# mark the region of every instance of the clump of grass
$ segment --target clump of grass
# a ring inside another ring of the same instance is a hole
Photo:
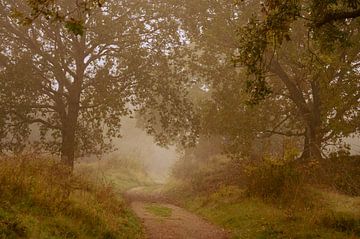
[[[145,209],[149,212],[156,216],[163,217],[163,218],[167,218],[171,216],[172,214],[172,209],[161,205],[159,204],[152,203],[145,206]]]
[[[0,158],[0,238],[34,238],[38,239],[47,238],[142,238],[141,229],[136,219],[127,208],[125,204],[118,196],[110,184],[100,180],[96,184],[82,174],[76,173],[70,176],[68,170],[55,160],[40,158],[32,155],[18,157]]]
[[[355,235],[360,237],[360,217],[350,213],[338,212],[330,212],[332,211],[328,212],[320,218],[320,224],[328,228],[332,228],[338,231],[345,232],[349,234],[350,235]]]

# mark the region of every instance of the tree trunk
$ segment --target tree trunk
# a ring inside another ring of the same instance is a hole
[[[72,172],[74,168],[75,155],[76,141],[76,134],[76,130],[77,126],[80,107],[80,99],[81,89],[78,84],[75,84],[69,93],[69,97],[68,110],[67,116],[63,123],[62,137],[61,160],[63,164],[69,167]]]
[[[68,89],[69,93],[68,111],[64,121],[63,122],[62,139],[61,156],[61,160],[64,165],[69,167],[72,173],[74,167],[75,157],[76,139],[76,129],[77,127],[80,108],[80,98],[82,90],[82,86],[85,68],[84,60],[85,58],[85,38],[84,36],[78,41],[75,37],[74,41],[75,45],[75,54],[74,58],[76,63],[76,76],[74,79],[74,81]]]
[[[284,84],[289,92],[290,98],[296,106],[303,120],[305,128],[304,149],[301,158],[306,159],[314,158],[319,159],[322,157],[321,148],[322,137],[321,130],[321,109],[320,86],[319,81],[316,79],[310,81],[311,90],[312,96],[312,102],[311,100],[307,102],[301,89],[297,86],[296,82],[291,79],[281,66],[277,60],[272,60],[270,70],[277,75]]]
[[[69,167],[72,172],[74,168],[75,154],[76,143],[75,141],[76,135],[76,131],[80,107],[79,103],[80,99],[80,95],[81,89],[74,87],[74,91],[70,92],[70,96],[68,108],[68,113],[66,119],[63,123],[62,137],[61,160],[64,165]]]
[[[62,133],[62,137],[61,156],[61,160],[62,164],[69,168],[72,172],[74,168],[75,154],[75,130],[69,129],[64,129]]]
[[[303,152],[301,156],[302,159],[320,159],[322,158],[321,147],[321,140],[320,136],[318,132],[318,127],[317,127],[310,123],[306,128],[306,130],[304,140],[304,145]]]
[[[321,125],[321,106],[320,93],[320,89],[318,81],[314,80],[315,81],[311,81],[311,87],[313,99],[310,109],[312,112],[304,117],[306,125],[305,137],[304,142],[304,150],[301,158],[308,159],[321,159],[322,157],[321,142],[322,144]]]
[[[78,107],[74,107],[74,105],[70,103],[69,107],[69,111],[63,126],[62,135],[61,159],[61,161],[65,166],[69,167],[71,171],[73,171],[75,158],[75,146],[76,128],[78,117]]]

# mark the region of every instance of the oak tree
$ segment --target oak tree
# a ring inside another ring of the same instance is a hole
[[[358,52],[359,46],[358,42],[359,36],[358,30],[359,22],[357,13],[359,6],[356,1],[265,1],[261,9],[238,29],[238,53],[234,56],[234,61],[245,67],[248,75],[247,88],[252,97],[253,102],[257,103],[271,94],[271,85],[276,79],[283,84],[285,96],[295,105],[304,128],[304,143],[303,158],[314,157],[318,158],[322,157],[322,147],[331,141],[335,142],[345,136],[358,132],[359,111],[359,76],[357,63],[359,59]]]
[[[134,110],[146,115],[146,127],[159,143],[181,142],[185,144],[193,141],[196,135],[196,116],[192,111],[192,105],[187,99],[187,88],[190,83],[187,77],[176,73],[176,69],[182,66],[170,64],[174,54],[169,50],[183,44],[179,32],[179,22],[170,15],[166,15],[166,2],[157,4],[132,1],[108,1],[88,12],[76,6],[76,1],[65,1],[57,2],[66,17],[76,19],[82,22],[81,34],[77,34],[61,21],[48,21],[46,14],[40,14],[33,19],[30,25],[19,24],[19,17],[12,14],[14,9],[25,14],[29,8],[26,2],[0,0],[0,34],[1,40],[0,98],[2,106],[2,142],[4,146],[15,136],[29,136],[29,125],[36,124],[40,129],[43,148],[60,154],[62,162],[72,168],[76,156],[95,153],[101,153],[109,149],[112,137],[120,137],[121,117],[132,114]],[[18,138],[16,146],[23,140]]]

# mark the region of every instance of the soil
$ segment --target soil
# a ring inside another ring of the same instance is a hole
[[[142,187],[141,187],[128,190],[125,195],[135,213],[141,220],[145,229],[146,238],[151,239],[229,239],[229,233],[222,229],[206,221],[200,217],[192,213],[191,213],[180,207],[170,203],[158,190],[149,191]],[[146,209],[155,203],[157,207],[167,208],[171,210],[171,215],[167,217],[163,217],[155,214]]]

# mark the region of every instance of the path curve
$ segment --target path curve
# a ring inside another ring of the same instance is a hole
[[[189,212],[182,208],[166,202],[169,201],[158,192],[156,190],[151,192],[146,192],[145,188],[140,187],[129,190],[125,195],[130,202],[131,207],[135,213],[141,220],[145,228],[145,233],[148,239],[228,239],[229,237],[228,233],[224,230],[207,222],[203,219],[194,214]],[[166,217],[156,215],[147,209],[150,205],[154,205],[155,202],[157,207],[166,208],[171,211],[171,215]]]

